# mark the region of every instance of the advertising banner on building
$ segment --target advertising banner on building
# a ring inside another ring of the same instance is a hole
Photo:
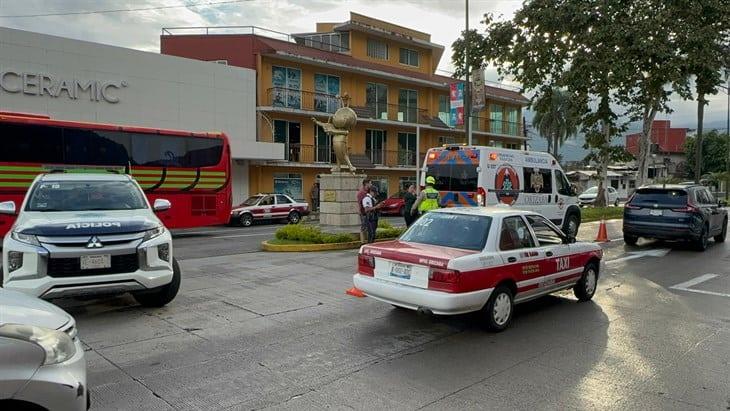
[[[474,112],[479,112],[485,108],[485,77],[483,68],[475,68],[472,72],[471,77],[472,81],[471,86],[471,96],[472,100],[471,111]]]
[[[450,111],[449,126],[451,127],[464,124],[464,83],[452,83],[450,86]]]

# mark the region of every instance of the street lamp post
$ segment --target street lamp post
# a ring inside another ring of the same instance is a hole
[[[726,91],[727,95],[727,107],[726,130],[726,134],[728,141],[728,155],[726,167],[725,190],[725,200],[728,201],[728,191],[730,191],[730,68],[725,68],[725,75],[727,83]]]

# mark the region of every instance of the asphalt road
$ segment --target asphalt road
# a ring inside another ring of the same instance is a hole
[[[730,244],[714,244],[703,254],[679,246],[647,242],[632,248],[617,240],[606,244],[607,272],[603,273],[593,302],[579,304],[570,293],[547,297],[518,307],[512,327],[500,334],[485,333],[477,324],[473,315],[450,317],[423,317],[368,298],[358,299],[343,294],[351,286],[356,252],[275,254],[255,252],[211,257],[192,257],[193,244],[179,242],[197,240],[201,248],[220,239],[200,238],[176,239],[176,250],[190,252],[181,262],[184,274],[181,292],[173,303],[163,309],[142,309],[129,297],[87,301],[68,300],[56,302],[77,317],[81,339],[87,345],[88,373],[94,409],[346,409],[677,409],[729,409],[730,401]],[[586,225],[582,237],[593,237],[595,226]],[[609,237],[616,238],[616,223],[609,225]],[[264,227],[244,232],[253,235]]]

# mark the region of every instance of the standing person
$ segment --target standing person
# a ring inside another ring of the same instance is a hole
[[[360,234],[361,242],[366,242],[368,233],[367,228],[367,222],[366,215],[365,211],[363,207],[363,199],[367,196],[369,191],[372,184],[370,179],[367,178],[362,181],[362,185],[360,190],[358,191],[357,196],[358,210],[360,218],[361,226]]]
[[[312,204],[312,210],[314,211],[318,211],[319,209],[319,197],[320,191],[318,182],[314,182],[312,187],[310,193]]]
[[[404,196],[404,216],[405,222],[407,227],[410,227],[417,218],[417,215],[412,214],[411,210],[417,198],[416,195],[415,185],[411,183],[408,187],[406,192]]]
[[[367,238],[366,237],[367,243],[373,243],[375,239],[376,228],[377,229],[379,209],[381,208],[382,204],[376,204],[377,190],[374,186],[371,186],[362,201],[362,207],[365,213],[365,218],[364,216]]]
[[[420,192],[411,209],[411,213],[415,214],[417,212],[424,214],[430,211],[441,207],[440,200],[440,193],[432,186],[436,184],[434,176],[428,176],[426,179],[426,188]]]

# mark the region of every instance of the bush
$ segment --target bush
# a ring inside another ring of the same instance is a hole
[[[295,225],[288,225],[278,229],[275,235],[277,240],[297,241],[298,242],[314,244],[350,242],[355,240],[352,234],[346,233],[329,234],[321,232],[321,228],[305,224],[299,224]]]
[[[406,228],[404,227],[392,227],[388,228],[378,228],[376,231],[376,239],[396,238],[405,232]]]
[[[378,228],[389,229],[394,227],[387,221],[383,219],[379,219],[381,220],[378,220]]]

